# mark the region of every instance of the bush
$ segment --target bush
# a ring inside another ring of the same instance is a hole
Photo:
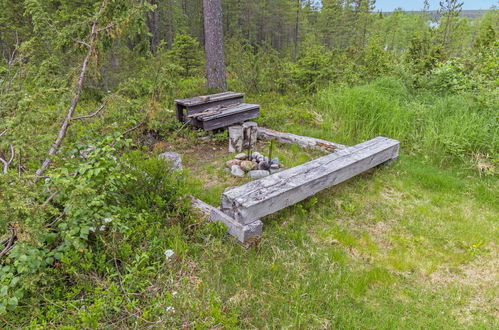
[[[78,283],[78,279],[94,272],[115,280],[118,271],[124,276],[133,269],[117,267],[117,259],[123,267],[139,256],[140,250],[135,250],[141,245],[147,245],[148,261],[143,261],[140,269],[164,257],[162,253],[171,242],[159,239],[158,232],[164,228],[181,225],[189,220],[188,205],[184,200],[183,178],[164,162],[156,159],[146,159],[141,152],[133,152],[119,160],[117,150],[130,142],[117,136],[107,138],[92,146],[80,146],[71,151],[65,166],[53,171],[49,178],[38,186],[32,186],[8,176],[0,176],[0,185],[7,188],[2,194],[2,202],[0,206],[0,228],[11,228],[17,238],[15,245],[2,261],[0,272],[0,314],[14,310],[19,303],[30,303],[34,305],[46,294],[62,294],[74,284]]]

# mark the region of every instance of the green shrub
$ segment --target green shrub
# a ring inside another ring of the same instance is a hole
[[[116,136],[107,138],[93,145],[83,145],[72,150],[66,164],[50,173],[50,177],[37,186],[32,186],[8,176],[0,176],[0,186],[8,188],[2,193],[2,202],[0,206],[0,228],[10,228],[16,232],[17,241],[12,249],[2,261],[0,272],[0,314],[14,310],[17,305],[25,300],[35,304],[51,287],[64,288],[61,282],[76,277],[69,282],[76,283],[78,278],[92,271],[112,278],[120,270],[116,268],[116,257],[124,265],[133,262],[140,254],[133,249],[142,244],[147,244],[147,260],[141,264],[148,264],[163,257],[162,253],[168,244],[167,240],[161,241],[156,233],[164,228],[181,225],[189,218],[187,205],[183,200],[183,178],[163,161],[155,159],[147,159],[141,152],[134,152],[119,159],[118,150],[128,145],[129,141]],[[121,270],[123,277],[134,267]]]

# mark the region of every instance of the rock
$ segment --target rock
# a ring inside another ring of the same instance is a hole
[[[269,158],[265,156],[263,157],[263,161],[268,162],[269,162]]]
[[[246,160],[247,161],[242,161],[240,165],[241,169],[245,171],[250,171],[254,169],[255,165],[253,162]]]
[[[245,173],[241,168],[239,165],[233,165],[231,168],[231,174],[237,177],[244,177]]]
[[[262,156],[259,152],[253,152],[251,156],[253,159],[257,159]]]
[[[248,174],[251,179],[254,180],[260,179],[265,177],[271,174],[270,173],[270,172],[266,170],[253,170],[248,173]]]
[[[230,168],[234,165],[239,165],[241,164],[241,160],[237,159],[231,159],[233,160],[229,160],[226,162],[226,166],[229,168]]]
[[[276,157],[277,158],[273,158],[271,161],[271,164],[275,164],[279,165],[280,163],[279,159]]]
[[[282,169],[278,168],[272,168],[271,166],[270,170],[270,174],[273,174],[278,173],[282,171]]]
[[[273,169],[278,169],[279,168],[279,164],[271,163],[270,168]]]
[[[270,168],[270,164],[268,162],[264,161],[263,161],[259,163],[258,168],[260,170],[269,170]]]
[[[246,153],[240,153],[236,155],[235,158],[235,159],[240,160],[246,160],[248,156],[247,155]]]
[[[176,170],[182,170],[182,163],[180,154],[173,152],[166,152],[159,155],[158,154],[158,158],[170,163],[171,167]]]

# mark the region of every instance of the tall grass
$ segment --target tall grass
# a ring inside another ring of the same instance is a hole
[[[467,158],[478,153],[492,157],[497,157],[498,145],[498,117],[497,110],[480,107],[470,95],[439,95],[427,92],[412,95],[402,82],[392,78],[383,78],[363,86],[335,88],[326,89],[319,93],[319,103],[328,126],[333,127],[337,131],[330,135],[344,138],[346,143],[354,143],[381,135],[400,140],[405,146],[428,155],[438,154],[445,157]]]

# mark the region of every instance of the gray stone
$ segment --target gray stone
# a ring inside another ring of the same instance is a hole
[[[273,158],[271,161],[271,164],[275,164],[279,165],[281,164],[279,160],[279,158],[275,157],[277,158]]]
[[[253,159],[257,159],[262,156],[259,152],[253,152],[251,156]]]
[[[241,168],[239,165],[233,165],[231,168],[231,174],[237,177],[244,177],[245,173]]]
[[[158,158],[170,163],[171,167],[176,170],[182,170],[182,163],[180,154],[179,154],[175,152],[166,152],[159,155],[158,154]]]
[[[235,159],[242,160],[246,160],[248,156],[246,153],[240,153],[236,155],[235,158]]]
[[[248,173],[249,177],[253,180],[257,180],[266,177],[270,175],[270,172],[266,170],[253,170]]]
[[[271,163],[270,168],[273,169],[278,169],[280,167],[279,164]]]
[[[270,164],[268,162],[264,161],[263,161],[258,164],[258,169],[261,170],[269,170],[270,168]]]

